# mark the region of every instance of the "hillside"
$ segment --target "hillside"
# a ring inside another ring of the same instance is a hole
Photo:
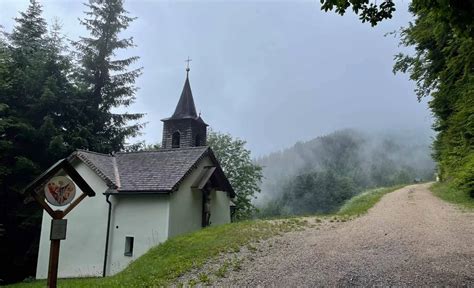
[[[432,195],[428,188],[430,184],[408,186],[400,189],[393,188],[377,189],[365,192],[353,198],[336,214],[323,217],[319,216],[271,220],[254,220],[211,227],[171,239],[152,249],[134,262],[122,272],[114,276],[103,278],[59,279],[59,287],[142,287],[213,285],[218,287],[241,286],[290,286],[296,283],[300,286],[421,286],[425,285],[460,286],[472,286],[473,252],[468,239],[472,239],[474,231],[473,210],[462,211]],[[45,287],[45,280],[15,284],[13,287]]]
[[[429,135],[414,131],[405,132],[395,131],[379,133],[367,133],[351,129],[338,131],[306,142],[296,143],[293,147],[268,155],[257,160],[258,164],[262,165],[264,177],[261,187],[261,192],[255,202],[265,216],[271,215],[292,214],[325,213],[338,209],[344,201],[364,190],[369,188],[409,183],[417,179],[429,180],[433,178],[435,166],[430,154],[430,139]]]
[[[81,278],[59,279],[58,287],[154,287],[169,286],[178,283],[188,286],[192,286],[197,283],[208,284],[211,278],[219,278],[232,271],[240,270],[243,259],[239,256],[239,251],[246,250],[256,253],[255,245],[276,239],[291,232],[332,225],[335,221],[344,222],[366,213],[382,196],[395,190],[398,187],[389,187],[381,189],[368,191],[353,201],[347,201],[345,209],[336,214],[323,216],[283,218],[279,219],[242,221],[218,226],[214,226],[172,238],[150,250],[131,264],[123,271],[113,276],[102,278]],[[45,287],[46,280],[33,280],[15,284],[11,287]],[[213,261],[225,257],[220,265],[212,265]],[[209,263],[214,267],[208,268]]]

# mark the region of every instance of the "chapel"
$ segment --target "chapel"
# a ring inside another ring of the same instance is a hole
[[[111,154],[103,154],[92,151],[78,150],[57,163],[67,161],[94,191],[96,196],[85,199],[67,215],[68,224],[66,239],[61,241],[61,250],[59,262],[59,277],[84,277],[113,275],[123,270],[132,261],[144,254],[151,248],[175,236],[197,230],[207,226],[225,224],[231,221],[231,207],[235,193],[211,148],[206,145],[208,124],[197,114],[189,79],[189,68],[187,68],[184,86],[173,114],[163,120],[162,148],[154,151],[122,152]],[[46,278],[48,269],[50,227],[51,218],[47,213],[43,213],[42,225],[36,276],[39,280]],[[52,166],[45,173],[56,170]],[[61,176],[68,176],[63,172],[57,172]]]

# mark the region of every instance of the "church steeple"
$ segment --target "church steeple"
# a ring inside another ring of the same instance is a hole
[[[174,113],[171,118],[177,119],[180,118],[197,118],[198,116],[196,112],[196,110],[192,93],[189,81],[189,68],[187,68],[187,73],[185,82],[179,101],[177,105]]]
[[[190,59],[188,59],[188,65],[186,71],[187,73],[185,83],[180,97],[178,103],[172,116],[161,120],[164,122],[163,129],[163,138],[162,142],[163,148],[178,148],[202,146],[206,146],[207,132],[207,125],[197,113],[189,81],[189,63]]]

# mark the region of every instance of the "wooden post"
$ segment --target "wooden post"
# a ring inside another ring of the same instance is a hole
[[[63,211],[57,210],[53,212],[53,219],[51,220],[50,247],[50,252],[48,272],[47,286],[50,288],[57,288],[58,268],[59,261],[60,243],[61,239],[65,239],[66,231],[66,226],[67,220],[61,220],[64,216]],[[55,221],[59,221],[63,222],[63,229],[57,229],[57,222],[55,226]]]
[[[57,280],[59,256],[60,244],[60,240],[51,240],[50,249],[49,265],[48,274],[47,286],[50,288],[56,288],[57,286]]]

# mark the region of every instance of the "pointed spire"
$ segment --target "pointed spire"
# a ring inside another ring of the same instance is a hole
[[[171,118],[177,119],[178,118],[198,118],[197,114],[192,93],[190,86],[189,79],[189,67],[187,67],[186,72],[187,70],[186,80],[179,101],[177,105],[174,113]]]

